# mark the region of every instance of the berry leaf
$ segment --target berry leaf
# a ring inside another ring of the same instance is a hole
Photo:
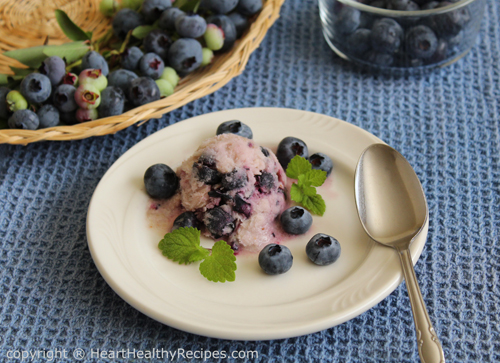
[[[305,195],[302,200],[302,205],[312,213],[321,216],[323,215],[326,209],[326,205],[323,199],[320,194],[314,194],[316,195],[310,196]]]
[[[200,264],[199,269],[202,275],[211,281],[216,282],[235,281],[235,271],[237,267],[235,262],[237,258],[234,256],[234,252],[228,244],[224,241],[218,241],[213,246],[211,255],[205,258],[205,260]]]
[[[163,255],[174,261],[178,261],[181,264],[187,264],[193,262],[202,260],[210,255],[209,254],[208,250],[200,246],[200,232],[198,229],[191,227],[182,227],[178,229],[166,234],[163,239],[159,242],[158,247],[162,252]]]
[[[325,182],[327,173],[325,171],[316,169],[312,169],[305,174],[305,177],[308,181],[310,186],[318,187],[322,185]]]
[[[301,188],[295,183],[293,184],[292,185],[290,191],[290,196],[292,200],[298,203],[300,203],[302,202],[303,192]]]
[[[310,162],[305,158],[298,155],[295,155],[290,162],[287,167],[286,173],[287,177],[294,179],[298,179],[299,176],[306,173],[312,169],[312,166]]]
[[[75,42],[66,43],[61,45],[53,46],[44,46],[43,52],[46,57],[55,56],[65,59],[66,63],[69,64],[74,62],[82,58],[90,49],[90,47],[87,42],[83,41]]]
[[[3,55],[16,60],[23,64],[33,68],[38,68],[47,56],[43,53],[46,46],[37,46],[35,47],[26,48],[18,49],[14,50],[3,53]]]
[[[61,29],[68,38],[74,41],[80,41],[91,40],[92,36],[92,33],[86,32],[74,23],[65,12],[59,9],[55,9],[55,15],[56,19]]]

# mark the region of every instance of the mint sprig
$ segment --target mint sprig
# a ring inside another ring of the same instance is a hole
[[[287,177],[298,180],[291,185],[290,196],[292,200],[300,204],[311,212],[318,215],[322,216],[326,209],[326,205],[321,195],[317,194],[316,188],[322,185],[326,179],[326,172],[322,170],[312,169],[311,163],[306,159],[298,155],[296,155],[290,162],[287,167],[286,172]]]
[[[214,244],[211,250],[205,248],[200,245],[200,231],[192,227],[182,227],[164,235],[166,236],[159,242],[158,247],[166,257],[180,264],[188,264],[198,261],[203,261],[199,267],[201,274],[210,281],[216,282],[235,281],[236,259],[233,249],[224,241],[219,241]]]

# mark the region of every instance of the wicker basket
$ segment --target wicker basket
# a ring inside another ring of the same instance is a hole
[[[248,31],[237,42],[231,51],[215,57],[215,61],[209,66],[194,72],[181,80],[173,95],[131,110],[121,115],[105,118],[70,126],[60,126],[36,130],[0,129],[0,143],[23,144],[46,140],[72,140],[115,133],[136,123],[158,117],[192,101],[212,93],[226,84],[234,77],[240,74],[244,69],[251,53],[259,46],[267,31],[279,16],[279,12],[284,0],[264,0],[262,10],[252,23]],[[49,36],[49,44],[60,44],[69,41],[60,30],[54,16],[54,10],[58,8],[64,10],[82,29],[93,30],[97,37],[102,35],[110,28],[110,21],[98,11],[99,0],[25,0],[21,2],[17,0],[4,0],[0,12],[0,52],[21,48],[31,47],[41,45]],[[22,66],[16,61],[0,54],[0,73],[11,73],[9,66]]]

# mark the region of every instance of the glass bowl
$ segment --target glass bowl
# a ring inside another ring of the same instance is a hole
[[[485,7],[485,0],[434,1],[428,0],[319,0],[319,9],[324,37],[332,49],[342,58],[364,65],[380,69],[421,69],[449,65],[466,55],[474,44],[478,34]]]

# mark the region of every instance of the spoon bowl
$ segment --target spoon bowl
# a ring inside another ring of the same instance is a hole
[[[425,363],[436,362],[445,362],[443,350],[430,321],[417,281],[409,248],[412,242],[426,224],[428,217],[428,208],[423,189],[415,172],[409,163],[401,154],[391,147],[385,144],[373,144],[364,150],[358,162],[355,173],[355,197],[359,218],[366,233],[376,242],[395,249],[399,255],[412,308],[421,361]]]

